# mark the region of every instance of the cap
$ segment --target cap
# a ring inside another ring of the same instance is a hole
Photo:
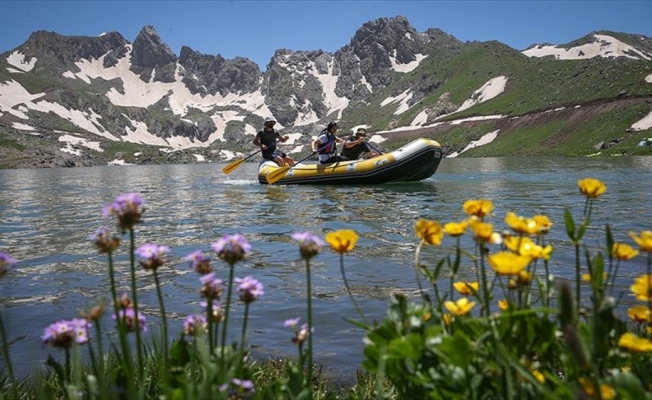
[[[269,122],[273,122],[275,123],[277,122],[274,117],[269,116],[271,117],[266,117],[264,121],[264,125],[265,124]]]
[[[358,128],[355,134],[358,135],[366,135],[367,131],[365,128]]]

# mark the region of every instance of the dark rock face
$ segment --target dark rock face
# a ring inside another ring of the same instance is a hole
[[[49,78],[53,69],[79,71],[79,69],[73,64],[83,59],[88,60],[98,59],[106,53],[112,53],[112,59],[108,62],[115,65],[118,59],[124,57],[128,50],[126,46],[130,43],[118,32],[110,32],[98,37],[63,36],[53,32],[43,31],[35,31],[19,49],[27,58],[27,62],[32,56],[37,58],[33,72],[44,72]],[[105,59],[105,67],[107,62]]]
[[[155,70],[154,81],[167,82],[175,82],[175,77],[174,73],[176,66],[176,62],[177,58],[168,45],[163,42],[153,26],[147,25],[140,32],[134,42],[131,55],[131,69],[134,73],[139,74],[141,79],[146,82],[150,81],[152,71]]]

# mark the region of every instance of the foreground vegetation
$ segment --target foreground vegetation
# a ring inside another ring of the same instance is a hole
[[[600,229],[591,225],[592,209],[607,187],[597,179],[587,178],[577,182],[585,203],[581,217],[565,212],[564,228],[575,249],[574,283],[558,283],[548,271],[554,248],[545,238],[554,225],[544,214],[527,217],[508,212],[504,219],[506,231],[491,222],[493,203],[486,199],[472,199],[463,203],[464,219],[443,223],[419,218],[414,229],[419,242],[414,255],[415,279],[420,295],[412,300],[398,294],[389,303],[385,320],[371,324],[348,287],[344,256],[354,250],[359,236],[352,230],[333,231],[321,238],[307,231],[291,234],[306,268],[305,315],[285,321],[289,339],[296,345],[297,357],[283,362],[252,360],[247,349],[247,320],[266,288],[253,276],[236,277],[236,266],[246,258],[252,247],[241,234],[227,235],[210,244],[215,256],[228,266],[228,276],[216,277],[212,257],[197,250],[185,258],[199,275],[197,291],[204,300],[201,311],[185,318],[177,339],[169,343],[167,316],[157,271],[167,264],[168,246],[148,242],[137,247],[136,227],[142,224],[145,200],[135,193],[120,195],[103,209],[106,217],[117,220],[117,233],[103,226],[91,236],[100,253],[107,255],[110,307],[102,300],[78,317],[55,322],[45,328],[41,341],[53,349],[43,368],[21,382],[15,377],[5,326],[12,322],[0,320],[3,357],[7,367],[2,371],[0,398],[22,399],[199,398],[369,399],[474,398],[652,398],[652,324],[652,231],[629,232],[635,247],[615,239],[608,225],[604,229],[604,244],[592,250],[582,242],[588,229]],[[327,247],[338,254],[342,281],[359,316],[347,322],[365,330],[364,360],[355,385],[334,391],[313,361],[313,335],[319,335],[312,320],[311,261]],[[630,321],[622,320],[617,311],[623,307],[613,290],[620,267],[641,254],[646,257],[646,271],[634,280],[630,289],[637,303],[625,311]],[[148,329],[146,315],[139,309],[136,268],[149,270],[158,295],[161,325],[157,332]],[[122,247],[128,248],[131,279],[130,293],[119,296],[114,277],[114,255]],[[234,300],[243,303],[243,319],[240,337],[226,337]],[[455,244],[452,254],[441,254],[433,266],[420,261],[422,252],[435,252],[446,239]],[[0,252],[0,276],[18,262],[7,252]],[[475,270],[474,281],[458,280],[461,267]],[[101,342],[108,324],[116,326],[109,331],[110,343]]]

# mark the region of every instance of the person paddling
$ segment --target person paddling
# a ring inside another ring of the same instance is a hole
[[[354,135],[346,139],[342,148],[341,155],[346,157],[350,160],[355,160],[359,158],[362,153],[365,158],[375,157],[380,154],[373,150],[372,150],[366,142],[366,128],[359,128]]]
[[[313,154],[318,154],[319,160],[321,164],[328,164],[343,161],[348,161],[348,158],[337,155],[337,143],[341,143],[345,140],[335,136],[339,128],[336,122],[332,121],[327,125],[326,129],[322,130],[315,141],[312,144]]]
[[[263,159],[276,162],[281,167],[294,165],[294,160],[276,147],[277,142],[285,142],[290,138],[287,135],[283,136],[274,128],[276,121],[273,117],[267,117],[264,121],[264,128],[260,131],[257,134],[253,141],[254,145],[261,147]]]

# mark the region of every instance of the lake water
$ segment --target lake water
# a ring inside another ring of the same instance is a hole
[[[556,246],[551,271],[563,280],[573,278],[573,250],[564,232],[563,213],[567,206],[579,221],[584,201],[577,188],[577,180],[594,176],[607,184],[607,192],[597,201],[593,216],[594,229],[587,234],[587,244],[594,247],[605,244],[600,226],[611,224],[616,239],[632,244],[626,232],[652,229],[652,157],[562,158],[522,158],[444,159],[435,175],[423,182],[374,186],[268,186],[257,183],[255,162],[246,164],[227,177],[219,164],[139,166],[62,169],[0,170],[0,247],[19,261],[14,269],[0,279],[0,308],[7,328],[12,357],[18,374],[27,374],[58,350],[41,346],[40,337],[45,327],[58,320],[76,318],[79,309],[100,298],[110,298],[106,259],[87,238],[99,227],[114,222],[101,217],[102,208],[121,193],[136,192],[147,200],[144,223],[137,230],[137,244],[153,242],[170,246],[169,263],[160,270],[172,338],[181,332],[181,321],[187,314],[200,312],[198,275],[182,259],[197,248],[209,252],[211,243],[226,234],[242,233],[253,247],[246,261],[237,265],[235,276],[253,275],[265,285],[265,297],[251,306],[248,341],[259,355],[296,356],[289,329],[283,327],[283,321],[299,315],[305,321],[305,267],[291,233],[306,230],[323,237],[328,231],[346,228],[355,230],[361,237],[354,251],[345,257],[345,267],[353,292],[370,320],[383,318],[390,295],[396,291],[413,294],[416,288],[413,266],[417,242],[413,225],[420,217],[446,222],[464,219],[462,204],[466,199],[491,198],[496,208],[489,221],[502,230],[507,210],[526,216],[542,213],[548,215],[555,225],[548,239]],[[339,256],[326,248],[312,263],[314,296],[315,360],[340,374],[351,374],[362,361],[362,332],[342,319],[358,315],[346,294],[339,270]],[[157,301],[151,273],[138,271],[139,300],[151,324],[157,325]],[[621,268],[617,291],[627,291],[633,277],[645,270],[645,260],[641,256]],[[128,259],[123,246],[117,256],[118,283],[126,292],[128,283]],[[441,249],[428,248],[422,252],[422,260],[433,264],[453,243],[446,240]],[[241,328],[242,306],[237,303],[230,326],[235,339]],[[227,279],[226,266],[214,261],[219,278]],[[475,276],[467,261],[460,273]],[[109,316],[104,316],[103,326],[113,328]]]

